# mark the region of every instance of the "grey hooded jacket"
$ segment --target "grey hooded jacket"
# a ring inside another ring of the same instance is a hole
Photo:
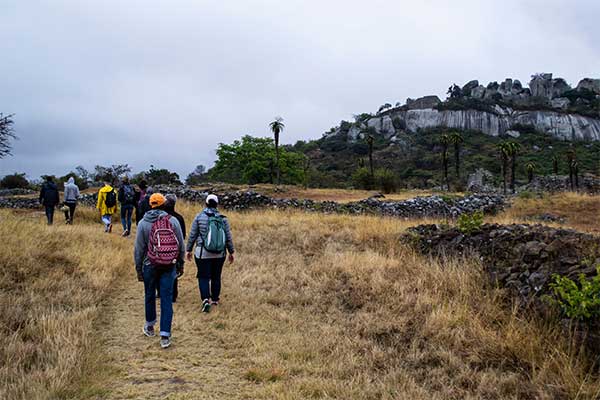
[[[67,202],[76,202],[80,196],[80,192],[78,186],[76,185],[73,177],[68,178],[68,182],[64,184],[64,201]]]
[[[140,274],[144,265],[148,265],[150,264],[147,258],[147,252],[152,225],[160,217],[164,215],[169,215],[165,211],[154,209],[145,213],[142,221],[138,224],[135,244],[134,255],[136,271]],[[185,253],[185,245],[180,225],[178,221],[175,217],[170,217],[169,221],[172,225],[179,244],[179,260],[182,261]]]
[[[212,253],[203,248],[203,238],[207,233],[209,217],[208,214],[221,215],[215,208],[205,208],[201,213],[197,214],[192,224],[187,244],[187,251],[191,252],[196,244],[197,247],[195,256],[202,259],[217,258],[221,258],[225,257],[225,250],[221,253]],[[226,251],[233,255],[235,250],[229,223],[226,217],[223,216],[224,227],[226,238]]]

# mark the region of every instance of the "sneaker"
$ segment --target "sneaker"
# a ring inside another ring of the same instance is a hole
[[[211,306],[217,306],[219,305],[219,301],[217,300],[211,300],[210,302]]]
[[[169,347],[170,347],[171,343],[170,338],[165,336],[161,336],[160,342],[161,348],[165,349]]]
[[[155,335],[154,327],[152,326],[144,326],[143,331],[144,335],[148,337],[154,337]]]
[[[111,233],[112,231],[112,223],[108,225],[108,233]]]
[[[202,305],[202,312],[206,313],[210,312],[211,305],[209,300],[208,299],[204,299]]]

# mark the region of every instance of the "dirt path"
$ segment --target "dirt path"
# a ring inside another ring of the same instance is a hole
[[[147,338],[141,333],[144,320],[143,289],[142,284],[134,280],[133,273],[126,280],[116,296],[108,302],[106,314],[112,334],[106,340],[106,364],[112,369],[109,381],[105,383],[105,399],[143,398],[148,399],[246,399],[250,398],[251,383],[244,379],[241,360],[237,360],[225,347],[226,327],[220,320],[220,315],[227,313],[230,307],[236,307],[233,303],[221,305],[209,314],[202,314],[199,310],[198,291],[194,267],[188,269],[180,284],[180,293],[178,301],[174,306],[173,343],[169,349],[162,350],[159,345],[159,338]]]

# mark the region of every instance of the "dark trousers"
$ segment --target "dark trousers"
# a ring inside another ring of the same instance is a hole
[[[134,206],[129,204],[122,204],[121,209],[121,220],[124,232],[125,231],[131,231],[132,219],[133,212],[134,210]]]
[[[201,299],[201,300],[210,299],[214,301],[219,301],[219,298],[221,290],[221,279],[222,269],[225,261],[225,257],[220,258],[202,259],[195,257],[195,261],[198,269],[197,275]]]
[[[69,207],[69,210],[64,212],[65,216],[67,222],[72,224],[75,210],[77,203],[75,202],[67,201],[66,200],[64,204]]]
[[[53,219],[55,207],[54,205],[50,206],[46,205],[45,208],[45,212],[47,219],[48,224],[52,224],[53,223]]]

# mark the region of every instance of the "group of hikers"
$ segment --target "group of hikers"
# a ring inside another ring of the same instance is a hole
[[[218,211],[219,198],[213,194],[207,195],[205,208],[195,216],[186,242],[186,233],[185,219],[174,210],[178,198],[173,194],[163,194],[155,192],[143,182],[136,186],[132,185],[127,177],[124,177],[117,191],[110,181],[106,181],[98,193],[97,208],[106,233],[112,233],[112,217],[117,211],[119,203],[124,238],[131,234],[132,218],[135,211],[137,228],[134,250],[135,267],[138,281],[144,282],[145,302],[145,322],[142,333],[148,337],[156,337],[155,327],[157,321],[156,298],[160,297],[160,346],[165,349],[171,345],[171,328],[173,316],[173,304],[177,298],[177,279],[183,275],[185,261],[195,260],[202,312],[208,313],[212,307],[219,305],[221,289],[221,275],[225,261],[234,262],[234,246],[230,226],[227,218]],[[49,176],[42,187],[40,194],[40,202],[45,208],[48,224],[52,225],[54,210],[60,202],[57,186]],[[64,187],[64,203],[61,209],[65,212],[66,224],[73,224],[74,211],[81,193],[71,177]]]

